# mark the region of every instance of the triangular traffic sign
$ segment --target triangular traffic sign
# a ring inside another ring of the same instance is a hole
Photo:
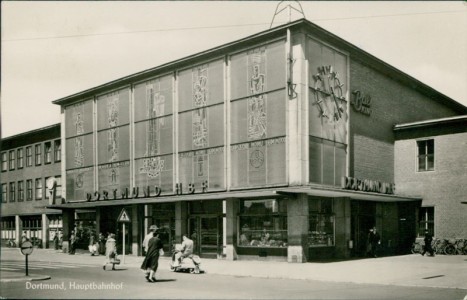
[[[123,208],[119,216],[117,221],[120,222],[131,222],[131,221],[128,214],[125,209],[126,208]]]

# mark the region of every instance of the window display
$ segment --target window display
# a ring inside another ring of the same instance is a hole
[[[245,200],[241,202],[239,221],[239,225],[238,246],[249,247],[287,247],[287,216],[286,199],[268,199],[266,200]]]
[[[335,226],[333,208],[333,199],[327,198],[329,199],[309,198],[309,225],[308,242],[310,247],[327,246],[334,246],[334,238]]]

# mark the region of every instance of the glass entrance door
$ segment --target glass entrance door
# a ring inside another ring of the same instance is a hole
[[[222,224],[220,218],[216,216],[196,216],[190,217],[189,227],[190,237],[194,242],[194,252],[202,257],[216,258],[221,253],[222,237]]]

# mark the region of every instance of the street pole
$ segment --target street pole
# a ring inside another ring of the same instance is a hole
[[[126,227],[124,221],[123,224],[123,243],[122,258],[122,264],[126,263],[125,262],[125,229]]]
[[[26,253],[25,258],[26,272],[26,276],[30,276],[28,274],[28,256]]]

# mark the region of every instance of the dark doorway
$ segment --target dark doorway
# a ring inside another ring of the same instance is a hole
[[[352,216],[351,223],[351,238],[354,242],[353,249],[353,256],[358,257],[365,257],[367,254],[367,242],[368,238],[369,230],[375,226],[376,220],[375,213],[376,215],[376,203],[372,202],[358,201],[351,201],[351,212]]]

